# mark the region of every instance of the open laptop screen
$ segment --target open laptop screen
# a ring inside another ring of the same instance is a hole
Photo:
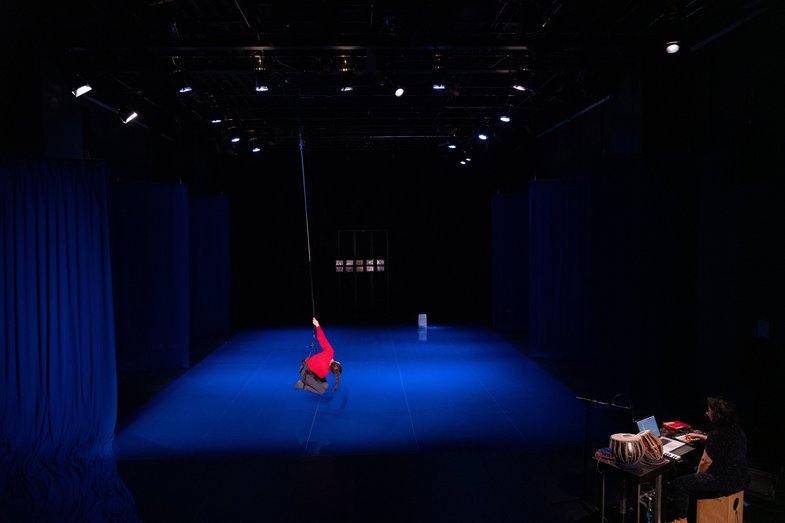
[[[660,437],[661,435],[659,429],[658,424],[654,415],[651,415],[641,419],[637,420],[637,427],[639,432],[649,429],[655,436]]]

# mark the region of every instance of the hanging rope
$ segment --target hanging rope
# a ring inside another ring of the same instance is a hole
[[[299,144],[301,164],[301,170],[305,219],[308,261],[308,268],[310,291],[312,310],[312,318],[316,317],[313,279],[310,235],[308,207],[305,174],[304,156],[303,152],[304,146],[302,135],[302,128],[299,131]],[[314,326],[313,331],[313,340],[311,344],[311,353],[315,349],[316,331]]]

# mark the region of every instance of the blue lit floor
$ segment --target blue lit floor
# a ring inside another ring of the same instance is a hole
[[[339,391],[321,396],[293,389],[300,360],[309,354],[312,329],[268,329],[241,333],[228,340],[174,381],[122,423],[114,441],[120,470],[135,498],[141,516],[147,521],[308,521],[314,517],[331,521],[500,521],[514,511],[520,521],[577,522],[587,512],[584,503],[575,502],[583,486],[584,407],[571,389],[493,331],[467,327],[429,327],[426,331],[411,327],[324,327],[345,369]]]

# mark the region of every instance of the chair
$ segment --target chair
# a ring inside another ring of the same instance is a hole
[[[698,499],[696,505],[696,523],[743,523],[744,491],[740,491],[733,494],[716,498]]]

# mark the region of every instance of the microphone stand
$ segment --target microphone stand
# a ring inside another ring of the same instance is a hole
[[[588,445],[589,419],[589,407],[596,406],[633,411],[631,406],[616,405],[615,401],[620,395],[616,395],[611,402],[605,402],[595,399],[576,396],[576,399],[584,402],[584,443],[582,460],[583,464],[582,483],[582,501],[590,506],[595,513],[598,509],[587,500],[587,458],[589,450]]]

